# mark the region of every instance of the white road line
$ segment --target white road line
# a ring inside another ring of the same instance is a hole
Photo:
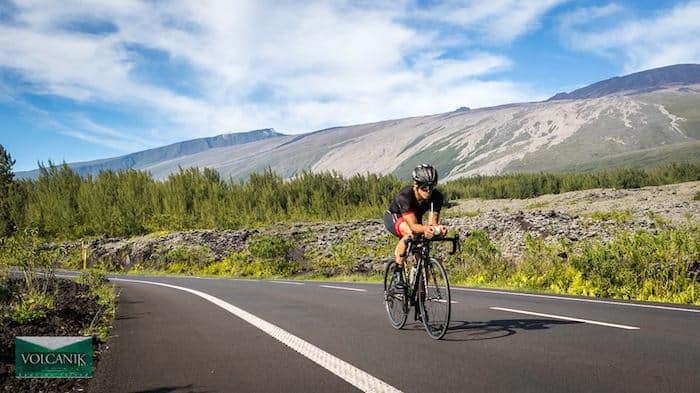
[[[453,287],[454,290],[474,292],[489,293],[517,296],[543,298],[572,301],[607,304],[613,305],[633,307],[658,309],[676,311],[696,313],[700,313],[700,309],[691,309],[676,307],[671,307],[645,304],[629,303],[591,299],[573,298],[549,295],[545,295],[521,293],[509,292],[493,290],[488,290],[468,288],[461,288]]]
[[[203,298],[209,301],[240,318],[266,333],[344,380],[364,392],[399,392],[401,391],[381,380],[298,337],[250,313],[220,299],[205,293],[191,289],[167,284],[154,282],[116,278],[112,280],[156,285],[182,290]]]
[[[609,323],[589,320],[564,316],[561,316],[549,314],[539,313],[528,311],[505,308],[495,307],[490,307],[490,309],[522,314],[545,317],[585,323],[603,326],[623,329],[630,330],[637,330],[641,329],[638,327],[616,324]]]
[[[297,282],[281,281],[273,280],[271,281],[267,281],[270,283],[284,284],[297,285],[306,285],[303,283]]]
[[[367,292],[367,290],[366,289],[362,289],[346,287],[335,286],[325,285],[318,285],[321,287],[334,289],[338,289],[345,290],[363,292]]]

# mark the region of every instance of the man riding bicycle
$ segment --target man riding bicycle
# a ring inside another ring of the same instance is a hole
[[[414,169],[412,175],[413,185],[402,188],[395,197],[384,216],[384,223],[387,230],[391,233],[400,238],[395,250],[395,254],[398,271],[400,273],[403,268],[405,259],[404,253],[405,249],[405,240],[416,234],[422,234],[429,239],[435,236],[444,236],[447,229],[445,225],[439,225],[439,217],[444,199],[442,193],[435,188],[438,181],[438,174],[435,168],[427,164],[421,164]],[[426,211],[430,213],[427,225],[422,224],[422,218]],[[403,285],[402,279],[396,284]],[[398,275],[402,278],[404,274]]]

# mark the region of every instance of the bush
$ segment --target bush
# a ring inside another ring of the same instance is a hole
[[[330,246],[330,256],[317,256],[313,264],[314,269],[326,276],[345,274],[350,274],[358,263],[362,257],[374,257],[372,251],[368,246],[362,237],[360,231],[354,231],[347,236],[344,240]]]
[[[577,295],[696,304],[700,304],[700,283],[697,279],[696,270],[700,264],[700,229],[693,226],[685,229],[664,229],[657,234],[642,231],[632,232],[622,232],[608,242],[594,241],[584,241],[576,244],[566,241],[546,243],[543,239],[528,235],[525,241],[526,246],[522,258],[516,267],[503,261],[497,249],[484,233],[478,231],[462,241],[462,251],[459,256],[448,258],[448,271],[452,276],[454,282],[482,285],[494,285],[513,288],[522,288]]]
[[[480,230],[476,230],[466,237],[460,239],[460,253],[446,257],[445,264],[449,274],[453,276],[460,281],[464,281],[471,284],[482,284],[499,282],[507,278],[510,274],[514,267],[513,264],[503,257],[500,251],[495,243],[491,241],[486,232]]]
[[[270,258],[281,258],[286,259],[290,257],[293,247],[292,243],[279,237],[266,235],[253,236],[248,245],[248,250],[252,257],[272,259]]]
[[[235,252],[230,254],[222,260],[211,264],[203,268],[202,272],[207,275],[228,276],[234,276],[239,275],[243,268],[248,262],[248,257],[247,253],[241,253]]]
[[[180,273],[193,274],[198,270],[203,268],[208,264],[211,259],[209,249],[202,246],[182,246],[169,251],[162,259],[162,264],[165,270],[171,273]]]
[[[591,214],[591,219],[598,221],[614,221],[619,224],[623,224],[632,220],[633,216],[630,210],[620,211],[613,210],[605,212],[597,211]]]
[[[94,289],[99,288],[103,286],[108,283],[108,281],[104,272],[100,270],[96,269],[90,269],[87,271],[81,273],[76,282],[83,285],[87,285],[89,288]]]
[[[42,292],[46,292],[48,287],[55,278],[54,273],[54,265],[61,252],[60,250],[47,251],[42,240],[38,235],[37,231],[33,229],[27,229],[18,232],[12,237],[3,239],[0,245],[0,257],[2,264],[19,267],[22,272],[26,288],[30,292],[36,289]],[[41,288],[35,288],[35,283],[39,272],[44,274],[47,279],[43,280],[43,284]]]
[[[34,291],[29,291],[21,296],[19,301],[14,306],[10,314],[10,319],[19,324],[24,324],[32,322],[42,318],[46,316],[46,312],[54,308],[54,301],[53,297],[45,293]]]
[[[106,341],[111,328],[111,324],[116,313],[116,293],[114,287],[108,284],[109,283],[104,272],[97,269],[91,269],[80,275],[76,281],[80,284],[88,286],[89,290],[88,296],[94,297],[98,306],[96,314],[91,323],[82,333],[85,335],[97,335],[102,341]]]
[[[288,277],[296,273],[300,270],[300,265],[296,262],[290,260],[277,258],[266,258],[254,257],[248,252],[234,252],[221,261],[210,265],[203,269],[204,274],[226,275],[242,277],[264,278],[283,277]]]

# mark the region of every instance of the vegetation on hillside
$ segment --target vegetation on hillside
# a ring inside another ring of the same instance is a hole
[[[519,263],[504,258],[496,245],[489,240],[485,232],[475,231],[472,236],[464,239],[460,254],[447,258],[447,266],[454,284],[472,285],[551,292],[563,294],[693,304],[700,304],[700,229],[696,226],[682,229],[666,229],[656,234],[643,231],[632,232],[622,231],[611,241],[606,243],[596,240],[575,243],[564,240],[559,243],[548,243],[538,237],[530,236],[526,239],[525,253]]]
[[[0,236],[8,236],[15,232],[30,228],[37,231],[40,237],[51,239],[71,239],[93,236],[131,236],[165,230],[214,229],[235,229],[273,224],[278,222],[365,219],[379,219],[397,191],[407,183],[392,175],[384,176],[368,174],[345,178],[335,172],[318,173],[304,172],[289,181],[268,169],[239,182],[224,181],[214,169],[181,169],[163,181],[157,181],[147,173],[133,170],[121,171],[104,171],[97,175],[82,177],[65,164],[42,167],[36,180],[13,180],[11,157],[2,148],[0,156]],[[696,180],[700,180],[700,163],[672,163],[649,170],[623,169],[581,174],[519,174],[487,177],[480,176],[443,183],[440,188],[448,199],[471,198],[526,198],[592,188],[632,188]]]
[[[700,162],[696,163],[673,163],[662,165],[646,170],[634,168],[626,168],[586,173],[569,173],[565,174],[545,173],[528,173],[493,176],[478,176],[450,181],[440,187],[449,199],[479,198],[488,199],[500,199],[505,198],[520,199],[531,198],[547,194],[557,194],[572,191],[600,188],[609,188],[628,189],[700,180]]]

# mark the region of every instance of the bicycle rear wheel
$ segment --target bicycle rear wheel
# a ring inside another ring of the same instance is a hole
[[[451,297],[449,284],[447,276],[441,262],[431,257],[425,266],[426,276],[421,277],[421,287],[418,295],[421,314],[424,326],[431,338],[438,340],[442,338],[449,327],[451,308]]]
[[[408,313],[407,300],[405,291],[397,291],[394,284],[396,277],[395,273],[397,265],[395,261],[393,261],[387,265],[384,276],[384,300],[387,313],[392,326],[396,329],[401,329],[406,323]]]

